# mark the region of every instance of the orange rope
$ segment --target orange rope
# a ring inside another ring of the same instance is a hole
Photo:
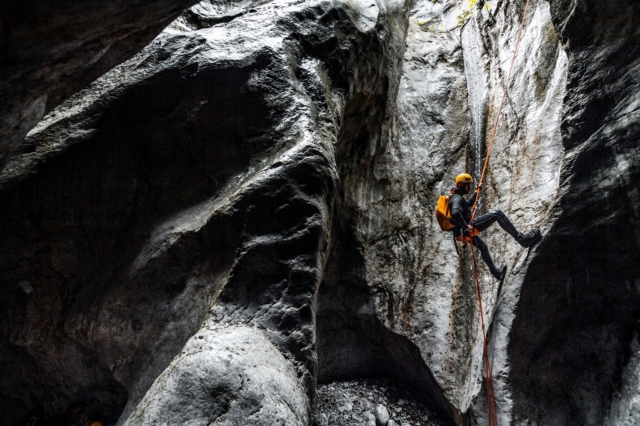
[[[470,241],[473,263],[474,273],[482,328],[483,342],[483,348],[486,372],[487,412],[488,425],[490,426],[493,419],[493,426],[497,426],[497,408],[493,386],[492,372],[488,353],[486,333],[484,319],[481,293],[477,269],[477,263],[473,245]],[[496,134],[503,106],[509,89],[512,72],[523,30],[530,0],[527,0],[524,11],[522,20],[517,38],[513,56],[508,73],[502,98],[494,125],[481,175],[479,181],[470,223],[472,223],[476,215],[481,187],[486,171]],[[466,237],[462,239],[466,242]]]
[[[516,43],[509,71],[505,85],[505,87],[498,111],[487,152],[487,153],[478,185],[480,188],[476,192],[476,196],[474,202],[474,207],[470,223],[475,217],[478,205],[477,203],[481,191],[481,187],[489,160],[492,149],[494,143],[503,106],[505,100],[509,89],[511,76],[518,49],[526,18],[528,8],[530,0],[527,0],[525,7],[521,24]]]
[[[471,249],[473,261],[473,266],[476,284],[477,295],[478,297],[483,339],[483,354],[485,362],[487,384],[486,385],[488,410],[487,412],[488,422],[489,426],[491,425],[492,415],[493,412],[493,424],[497,426],[497,406],[495,400],[495,396],[493,388],[492,373],[488,352],[483,310],[482,300],[479,282],[477,263],[475,253],[472,245]]]

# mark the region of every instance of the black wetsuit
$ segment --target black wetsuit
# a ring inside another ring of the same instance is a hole
[[[451,220],[455,227],[453,231],[456,238],[468,229],[467,227],[471,220],[473,204],[476,194],[475,192],[466,199],[456,190],[451,196],[449,202],[452,218]],[[520,242],[523,236],[517,230],[502,211],[498,210],[476,217],[471,224],[475,228],[481,232],[496,222],[515,239]],[[487,246],[478,235],[472,238],[473,245],[479,249],[483,259],[494,276],[500,275],[492,260]]]
[[[451,222],[456,226],[453,230],[455,236],[458,237],[467,227],[471,220],[473,204],[476,194],[475,192],[466,199],[455,190],[450,197],[449,202],[449,206],[452,217]]]

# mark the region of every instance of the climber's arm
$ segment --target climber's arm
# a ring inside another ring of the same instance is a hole
[[[475,206],[476,198],[480,190],[481,190],[482,184],[479,184],[471,195],[471,196],[467,198],[467,202],[472,206],[472,209],[474,204]]]
[[[463,208],[461,203],[466,202],[461,195],[455,196],[455,195],[450,197],[449,206],[451,210],[451,221],[457,228],[462,229],[467,229],[467,224],[463,215]]]

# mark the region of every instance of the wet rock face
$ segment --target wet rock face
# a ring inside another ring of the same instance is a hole
[[[407,421],[468,424],[486,422],[482,332],[469,248],[456,249],[450,235],[440,231],[433,214],[438,195],[449,192],[454,176],[466,170],[478,177],[501,99],[525,2],[456,1],[266,1],[213,2],[207,0],[186,11],[137,55],[113,69],[50,112],[13,151],[0,175],[0,373],[0,417],[8,425],[41,401],[49,412],[61,412],[71,400],[84,399],[119,424],[312,424],[315,389],[320,382],[318,425],[343,418],[349,402],[357,424],[402,424]],[[640,245],[638,179],[638,6],[627,0],[610,3],[532,0],[484,186],[480,213],[501,208],[522,232],[540,226],[545,236],[538,247],[523,249],[496,226],[483,235],[497,264],[507,264],[509,273],[500,286],[481,265],[480,288],[488,334],[500,424],[633,424],[638,417],[638,256]],[[64,81],[25,85],[26,97],[51,94],[33,108],[9,101],[5,118],[23,115],[10,147],[39,117],[83,85],[146,42],[143,37],[125,49],[113,43],[99,61],[63,65],[76,73]],[[330,382],[382,375],[416,389],[429,419],[396,409],[397,395],[386,394],[366,408],[326,393]],[[17,65],[15,79],[28,79],[35,68]],[[156,2],[158,26],[168,8]],[[138,23],[148,40],[156,26]],[[107,25],[86,32],[107,38]]]
[[[418,379],[422,386],[439,388],[450,380],[451,376],[441,375],[430,359],[432,354],[440,361],[442,356],[434,341],[442,342],[450,313],[450,294],[437,279],[447,267],[447,258],[437,256],[438,248],[453,248],[450,240],[430,239],[427,229],[435,225],[431,217],[434,188],[442,178],[446,168],[459,161],[464,154],[467,130],[466,97],[462,60],[459,45],[451,34],[432,34],[419,29],[412,12],[406,29],[405,44],[394,78],[389,80],[394,97],[371,104],[363,111],[374,118],[375,127],[352,125],[344,120],[343,143],[337,152],[342,189],[334,224],[334,244],[325,279],[320,289],[318,326],[319,336],[320,379],[324,380],[391,373],[402,380]],[[415,4],[414,8],[441,12],[442,5],[426,2]],[[433,281],[428,281],[433,261],[443,268],[434,268]],[[433,373],[441,381],[433,386]],[[414,359],[427,361],[428,369]],[[439,407],[447,407],[449,402],[441,401]],[[403,355],[417,352],[419,357]],[[449,272],[456,271],[453,261]]]
[[[512,362],[512,381],[518,395],[514,409],[517,419],[536,417],[541,424],[619,424],[638,422],[638,413],[631,408],[635,396],[623,389],[635,373],[633,367],[624,367],[637,354],[638,313],[640,275],[637,268],[640,239],[636,230],[638,221],[638,137],[640,133],[638,99],[640,61],[638,52],[640,10],[635,2],[615,1],[604,7],[597,2],[583,1],[570,8],[560,2],[552,2],[554,22],[560,30],[571,59],[562,130],[565,150],[561,195],[556,208],[559,218],[527,272],[509,351]],[[535,407],[548,407],[543,411]]]
[[[441,232],[433,214],[438,195],[448,193],[457,174],[466,169],[477,175],[500,101],[507,71],[522,8],[508,7],[469,9],[466,2],[415,3],[410,17],[396,100],[386,111],[390,118],[383,120],[380,130],[364,149],[338,162],[342,188],[334,229],[336,237],[325,281],[320,289],[318,329],[332,323],[325,332],[319,332],[320,378],[325,371],[347,376],[348,367],[375,373],[393,371],[384,360],[393,359],[392,365],[417,365],[399,377],[412,377],[419,364],[383,352],[389,347],[400,348],[402,339],[385,341],[379,325],[412,342],[445,396],[454,416],[462,423],[465,412],[482,410],[475,405],[482,383],[482,339],[478,305],[469,250],[461,248],[459,258],[450,234]],[[533,5],[507,106],[497,134],[480,213],[499,208],[506,212],[523,232],[543,223],[556,194],[563,152],[560,131],[562,103],[566,81],[566,57],[553,28],[548,3],[538,2]],[[511,272],[503,287],[510,290],[498,295],[499,285],[482,267],[481,290],[487,325],[496,312],[498,297],[507,295],[517,307],[519,273],[527,268],[528,252],[496,228],[483,235],[497,263],[507,263]],[[371,358],[370,367],[358,365]],[[328,336],[325,356],[324,335]]]

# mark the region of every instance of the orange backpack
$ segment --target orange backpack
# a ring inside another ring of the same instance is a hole
[[[436,217],[440,226],[443,231],[448,231],[453,230],[454,226],[451,222],[451,212],[449,207],[449,203],[450,195],[441,195],[438,200],[436,211]]]

